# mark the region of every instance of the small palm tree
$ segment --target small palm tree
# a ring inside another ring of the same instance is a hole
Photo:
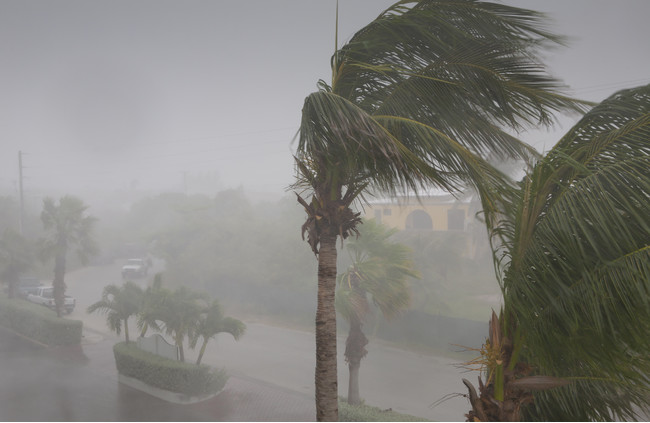
[[[410,258],[410,249],[402,244],[390,242],[389,238],[396,233],[397,229],[390,229],[371,220],[365,220],[360,232],[361,236],[348,242],[346,248],[350,254],[352,263],[346,272],[340,275],[336,299],[336,309],[349,324],[349,333],[346,342],[345,356],[349,369],[348,404],[361,404],[359,389],[359,372],[361,360],[367,353],[366,347],[368,340],[361,328],[371,310],[370,303],[374,304],[385,318],[391,318],[409,306],[409,290],[407,280],[411,277],[420,277],[413,267],[413,263]]]
[[[121,286],[113,285],[106,286],[103,291],[101,300],[91,305],[87,309],[87,313],[99,312],[107,315],[107,324],[110,330],[115,331],[119,336],[123,324],[126,343],[130,342],[128,320],[131,316],[135,316],[141,309],[143,298],[143,291],[139,286],[129,280]]]
[[[138,315],[138,319],[137,323],[138,327],[141,331],[140,336],[144,338],[149,328],[159,331],[161,330],[158,317],[164,304],[165,299],[172,292],[162,287],[162,274],[158,273],[154,276],[154,279],[152,285],[146,288],[143,293],[143,300],[141,309]]]
[[[486,384],[479,379],[479,393],[466,381],[472,406],[469,418],[483,420],[510,420],[524,417],[550,421],[628,420],[637,418],[635,407],[650,408],[650,335],[650,174],[650,84],[616,93],[588,112],[526,176],[515,194],[512,206],[504,211],[503,219],[492,231],[504,304],[500,317],[494,313],[482,360],[487,369]]]
[[[85,214],[88,207],[78,198],[71,196],[63,196],[57,205],[51,197],[44,199],[41,218],[47,236],[43,241],[43,253],[45,257],[54,257],[55,262],[54,277],[52,285],[57,315],[61,317],[66,286],[64,280],[66,269],[66,262],[69,249],[75,248],[82,263],[86,262],[88,258],[97,252],[97,247],[91,235],[92,230],[97,219]]]
[[[197,329],[197,323],[200,319],[201,309],[199,301],[203,298],[202,294],[192,291],[184,286],[178,288],[162,298],[162,302],[155,314],[155,320],[161,322],[160,329],[173,338],[175,344],[179,349],[180,361],[185,362],[183,343],[185,336],[192,340]]]
[[[229,317],[224,317],[220,304],[217,300],[212,300],[202,311],[192,338],[190,344],[190,348],[195,348],[199,339],[203,340],[196,364],[199,365],[206,349],[208,341],[220,333],[229,333],[235,340],[239,340],[245,332],[246,326],[242,321]]]

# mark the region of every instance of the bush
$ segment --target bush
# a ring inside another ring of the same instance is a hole
[[[217,393],[224,387],[228,378],[224,370],[213,369],[206,365],[199,365],[172,360],[148,352],[140,349],[133,343],[122,342],[114,345],[113,349],[118,373],[139,380],[148,385],[168,391],[189,395],[201,395]]]
[[[366,422],[375,421],[388,421],[392,422],[407,421],[428,421],[426,419],[406,414],[397,413],[391,410],[383,410],[379,408],[365,405],[351,405],[343,400],[339,400],[339,421],[346,422],[353,422],[362,421]]]
[[[11,299],[0,297],[0,324],[30,339],[49,346],[80,345],[82,335],[82,321],[59,318],[54,311],[40,305],[31,303],[22,299]]]

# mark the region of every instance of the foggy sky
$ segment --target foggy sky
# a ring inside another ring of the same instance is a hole
[[[89,189],[182,189],[184,178],[218,181],[221,189],[242,186],[246,191],[280,193],[293,182],[292,139],[298,129],[303,99],[315,90],[318,79],[330,80],[329,60],[334,50],[335,0],[271,0],[243,1],[155,0],[0,0],[0,195],[16,194],[18,175],[18,151],[22,149],[26,196],[56,186],[61,192],[76,195]],[[571,37],[569,47],[549,53],[547,62],[553,73],[572,87],[568,94],[598,102],[618,89],[650,83],[649,26],[650,2],[643,0],[514,0],[507,3],[550,13],[553,32]],[[394,2],[384,0],[340,0],[339,45]],[[548,150],[576,119],[561,119],[564,125],[555,132],[540,131],[521,136],[540,150]]]

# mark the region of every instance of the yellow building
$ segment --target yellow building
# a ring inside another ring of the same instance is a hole
[[[481,209],[480,203],[474,198],[468,196],[458,199],[450,195],[421,196],[419,201],[415,198],[401,198],[393,200],[381,200],[373,201],[364,207],[363,216],[368,219],[374,218],[378,222],[402,231],[419,232],[452,232],[462,236],[466,243],[463,255],[474,258],[490,253],[485,226],[476,217],[477,212]]]
[[[389,200],[382,200],[374,201],[364,207],[364,214],[366,218],[373,218],[378,222],[402,230],[435,231],[469,231],[477,210],[476,205],[467,199],[457,199],[450,195],[438,195],[421,197],[419,202],[416,198]]]

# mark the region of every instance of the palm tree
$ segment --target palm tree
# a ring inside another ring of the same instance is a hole
[[[199,293],[195,292],[183,286],[176,289],[165,296],[156,314],[156,320],[161,322],[160,328],[168,335],[172,337],[176,346],[179,348],[180,361],[185,362],[183,343],[186,336],[191,340],[195,336],[195,332],[197,328],[197,323],[200,319],[201,309],[199,302],[204,296]]]
[[[190,343],[190,348],[195,348],[200,337],[203,340],[196,364],[200,364],[209,340],[220,333],[229,333],[235,340],[239,340],[245,332],[246,326],[242,321],[229,317],[225,317],[217,300],[213,300],[203,309],[195,330],[194,335]]]
[[[503,420],[523,417],[552,421],[627,420],[637,418],[634,407],[650,407],[650,336],[650,213],[650,84],[616,93],[588,112],[533,169],[523,180],[514,197],[515,201],[492,232],[504,305],[499,317],[493,315],[490,334],[480,361],[488,367],[486,384],[479,379],[479,393],[466,381],[473,407],[468,417],[483,420]]]
[[[119,336],[123,324],[126,343],[130,342],[128,323],[129,318],[138,314],[141,308],[143,299],[143,291],[138,285],[130,281],[126,281],[121,287],[116,285],[109,285],[104,288],[102,294],[102,299],[94,303],[87,308],[87,313],[99,312],[107,315],[107,326]]]
[[[96,218],[84,214],[88,207],[78,198],[71,196],[64,196],[59,201],[58,205],[49,197],[44,199],[41,217],[47,236],[43,243],[43,252],[45,256],[53,256],[55,261],[53,288],[57,315],[61,318],[61,313],[66,287],[64,279],[66,268],[67,253],[70,248],[75,248],[80,260],[83,264],[98,251],[91,234]]]
[[[491,218],[498,201],[494,187],[506,182],[501,174],[484,159],[489,152],[497,157],[528,158],[534,151],[501,129],[507,127],[519,130],[530,124],[550,124],[555,111],[582,111],[582,104],[559,94],[560,82],[547,75],[536,56],[542,48],[562,40],[545,31],[543,16],[535,12],[499,4],[475,1],[422,0],[413,2],[398,2],[353,36],[332,58],[332,78],[330,84],[320,80],[318,91],[308,96],[304,103],[296,154],[297,178],[294,188],[308,216],[302,230],[318,260],[318,302],[316,314],[316,407],[318,420],[337,420],[336,316],[334,306],[337,269],[336,239],[356,234],[360,219],[350,206],[370,192],[414,192],[434,186],[454,193],[470,187],[479,193],[487,219]]]
[[[137,323],[138,327],[141,331],[140,336],[144,337],[150,327],[155,330],[160,331],[161,329],[158,320],[161,308],[164,307],[164,302],[167,296],[171,294],[170,291],[162,287],[162,273],[157,273],[154,277],[153,283],[144,290],[143,295],[143,300],[140,312],[138,314],[138,319]]]
[[[359,372],[361,360],[367,353],[366,346],[368,341],[361,326],[371,312],[370,303],[374,304],[385,318],[391,318],[409,306],[409,290],[407,278],[420,276],[413,269],[413,263],[409,257],[411,253],[410,249],[404,245],[388,240],[398,231],[378,224],[373,220],[365,220],[360,237],[347,243],[346,248],[350,254],[352,262],[347,271],[339,275],[339,287],[336,293],[336,309],[349,324],[349,333],[346,342],[345,356],[349,369],[348,403],[356,405],[361,403],[359,392]]]
[[[5,229],[0,240],[0,276],[8,285],[8,298],[15,298],[17,286],[21,274],[31,268],[33,264],[33,251],[32,246],[27,240],[14,230],[10,229]]]

